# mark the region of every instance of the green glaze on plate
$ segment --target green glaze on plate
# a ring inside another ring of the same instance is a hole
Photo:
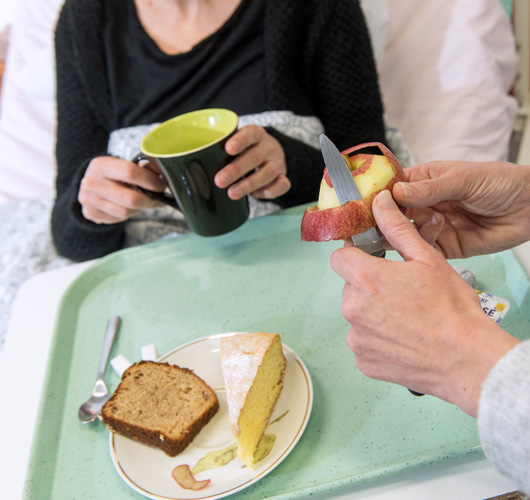
[[[200,459],[195,466],[191,469],[192,474],[196,475],[211,469],[225,466],[237,457],[237,445],[235,442],[227,447],[222,449],[210,452]]]
[[[207,453],[204,457],[203,456],[191,470],[192,474],[195,475],[208,470],[225,466],[237,457],[237,444],[233,442],[233,444],[225,448]],[[254,461],[256,464],[266,458],[270,453],[276,440],[276,435],[268,433],[263,435],[263,436],[254,455]]]
[[[205,239],[193,235],[114,253],[84,272],[65,293],[59,313],[27,479],[26,498],[47,498],[142,499],[141,495],[131,490],[116,473],[109,453],[107,432],[102,425],[84,426],[76,419],[77,408],[90,391],[108,316],[120,315],[123,321],[112,356],[122,354],[131,361],[139,360],[141,346],[153,343],[160,354],[205,335],[234,331],[267,331],[280,333],[283,341],[302,358],[311,374],[314,394],[312,414],[303,436],[287,458],[271,473],[231,499],[302,498],[427,465],[467,456],[481,450],[475,420],[451,405],[430,397],[415,398],[405,388],[368,379],[358,371],[345,341],[349,326],[340,313],[343,282],[330,268],[329,256],[342,242],[310,243],[300,241],[300,223],[305,206],[277,214],[252,220],[228,235]],[[522,339],[530,333],[530,303],[529,280],[511,251],[454,262],[473,271],[480,289],[509,300],[511,307],[501,326]],[[111,391],[118,385],[118,376],[109,368],[106,378]],[[388,258],[397,259],[395,252],[388,252]]]

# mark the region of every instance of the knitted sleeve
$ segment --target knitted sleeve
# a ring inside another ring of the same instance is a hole
[[[380,94],[377,72],[368,30],[359,3],[348,0],[336,0],[325,3],[328,9],[310,44],[316,64],[312,65],[310,77],[314,83],[312,91],[315,95],[315,110],[324,125],[327,134],[335,143],[340,150],[365,142],[374,141],[385,143],[385,131],[383,119],[383,106]]]
[[[513,349],[500,360],[490,373],[483,387],[479,403],[478,422],[479,433],[484,452],[490,461],[501,473],[514,481],[520,490],[530,494],[530,341],[525,341]]]
[[[358,2],[347,0],[327,0],[323,2],[315,0],[294,0],[287,2],[272,0],[269,4],[270,13],[274,6],[281,15],[276,15],[274,24],[268,25],[266,34],[267,46],[273,47],[268,65],[268,82],[271,104],[276,109],[289,109],[298,114],[312,114],[320,119],[324,126],[325,132],[340,150],[365,142],[375,141],[385,143],[385,131],[383,119],[383,107],[379,89],[378,78],[367,27]],[[292,189],[277,201],[284,206],[315,201],[324,167],[321,153],[313,148],[278,136],[285,150]]]
[[[309,146],[304,143],[285,135],[271,127],[267,127],[267,132],[278,140],[282,146],[286,158],[287,170],[287,175],[291,183],[291,188],[288,193],[273,200],[277,204],[284,208],[316,201],[318,198],[321,178],[324,170],[324,166],[321,151]]]
[[[55,246],[60,254],[75,261],[82,261],[102,256],[120,248],[122,244],[124,232],[122,224],[108,225],[98,225],[87,220],[82,216],[81,207],[77,199],[80,183],[91,158],[105,154],[109,133],[109,119],[105,117],[104,110],[110,109],[110,102],[104,100],[106,87],[102,53],[98,48],[98,36],[90,36],[90,27],[99,25],[97,2],[88,2],[80,0],[68,0],[62,9],[56,29],[55,38],[57,89],[57,138],[56,151],[57,163],[56,198],[52,213],[51,227]],[[94,88],[98,89],[100,102],[94,102]],[[92,81],[85,80],[88,74]]]

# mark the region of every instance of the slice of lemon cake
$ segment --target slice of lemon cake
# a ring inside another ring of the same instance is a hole
[[[264,433],[277,400],[282,389],[286,363],[282,348],[280,336],[275,333],[243,333],[221,338],[220,349],[223,375],[226,387],[230,427],[238,443],[238,456],[250,469],[254,469],[254,454]]]
[[[203,380],[190,370],[174,365],[149,361],[141,361],[128,368],[122,376],[122,380],[111,398],[102,409],[101,418],[108,430],[161,449],[169,456],[175,456],[186,448],[203,427],[208,423],[218,410],[219,406],[216,394]]]

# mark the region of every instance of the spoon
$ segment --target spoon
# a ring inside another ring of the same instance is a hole
[[[104,381],[104,377],[106,368],[112,347],[120,322],[120,316],[112,316],[108,322],[102,352],[99,364],[97,378],[91,397],[79,408],[78,417],[82,423],[88,423],[94,421],[99,415],[103,406],[110,398],[109,393]]]

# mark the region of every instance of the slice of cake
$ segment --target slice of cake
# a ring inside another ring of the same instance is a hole
[[[223,337],[220,342],[220,349],[223,375],[226,387],[230,427],[238,443],[238,456],[250,469],[254,469],[254,454],[263,435],[276,402],[282,389],[286,363],[282,348],[280,336],[275,333],[243,333],[227,337]]]
[[[204,381],[190,370],[166,363],[159,363],[151,361],[142,361],[133,365],[126,370],[119,385],[111,398],[102,409],[101,418],[108,430],[161,449],[169,456],[175,456],[184,450],[199,432],[210,420],[218,410],[219,404],[216,394]]]

